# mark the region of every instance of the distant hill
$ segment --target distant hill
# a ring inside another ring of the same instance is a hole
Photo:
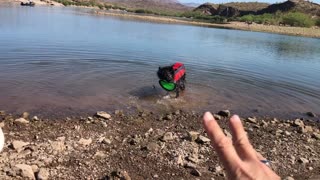
[[[291,0],[281,3],[273,4],[264,9],[261,10],[257,12],[258,14],[271,13],[276,13],[277,11],[286,12],[292,11],[296,11],[312,15],[319,16],[320,16],[320,5],[309,1],[299,0]]]
[[[257,15],[267,13],[275,13],[278,11],[283,12],[296,11],[312,15],[320,16],[320,5],[312,2],[301,0],[289,0],[282,3],[271,4],[255,2],[230,3],[220,4],[205,3],[194,9],[194,11],[209,15],[218,15],[228,17],[234,17],[241,16],[249,14],[255,14]]]
[[[176,0],[104,0],[102,1],[106,2],[119,5],[125,7],[129,8],[142,9],[155,10],[174,11],[184,11],[192,9],[180,3]]]
[[[196,3],[181,3],[184,5],[188,7],[194,7],[194,8],[199,6],[202,4]]]

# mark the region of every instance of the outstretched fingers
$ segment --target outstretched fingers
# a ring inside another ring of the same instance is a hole
[[[203,120],[204,128],[205,128],[208,135],[212,142],[212,144],[217,152],[219,156],[225,167],[231,171],[236,169],[239,165],[241,162],[241,160],[238,155],[232,143],[231,139],[225,136],[225,135],[216,121],[210,112],[206,112],[204,115]]]
[[[257,159],[257,152],[255,151],[250,143],[239,116],[235,115],[233,116],[232,116],[229,122],[229,125],[232,132],[233,138],[233,143],[236,150],[238,154],[242,160],[248,160]]]

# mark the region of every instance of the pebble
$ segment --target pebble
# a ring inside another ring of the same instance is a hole
[[[220,115],[216,114],[215,114],[212,116],[216,119],[214,120],[221,120],[222,118]]]
[[[304,128],[306,132],[313,132],[313,128],[310,126],[305,126]]]
[[[257,119],[254,117],[249,117],[246,119],[247,121],[248,122],[256,124],[257,123]]]
[[[304,124],[302,120],[298,119],[296,119],[293,124],[295,126],[304,127]]]
[[[40,168],[39,172],[37,174],[37,180],[45,180],[49,179],[49,175],[50,175],[49,171],[45,168]]]
[[[160,148],[160,147],[157,143],[153,142],[150,142],[147,146],[147,150],[155,152],[159,150]]]
[[[174,140],[174,137],[172,132],[167,132],[163,135],[162,140],[162,141],[166,141],[165,142]]]
[[[200,133],[199,133],[195,131],[189,131],[188,133],[188,137],[187,137],[189,141],[195,141],[198,137]]]
[[[32,120],[37,121],[39,121],[39,118],[36,116],[35,115],[32,119]]]
[[[79,144],[83,146],[87,146],[91,144],[92,143],[92,139],[91,138],[87,139],[81,138],[78,142]]]
[[[312,137],[318,140],[320,140],[320,134],[315,132],[312,134]]]
[[[111,115],[103,111],[98,111],[96,114],[97,117],[100,117],[108,120],[111,119]]]
[[[207,143],[211,141],[210,139],[204,136],[200,135],[196,140],[197,143],[202,144],[203,144]]]
[[[18,164],[16,165],[15,166],[16,170],[17,168],[17,174],[24,178],[31,179],[35,179],[34,174],[34,173],[31,166],[24,164]]]
[[[195,176],[200,177],[202,175],[200,171],[196,169],[192,169],[190,173]]]
[[[289,176],[288,176],[283,179],[285,180],[294,180],[294,178]]]
[[[23,112],[22,117],[22,118],[27,119],[28,119],[30,114],[27,112]]]
[[[60,152],[64,151],[66,147],[65,146],[64,142],[62,141],[53,141],[52,143],[51,141],[51,146],[54,151]]]
[[[309,160],[305,158],[301,157],[298,159],[298,162],[304,164],[309,163]]]
[[[24,118],[17,118],[19,119],[15,119],[15,122],[24,124],[28,124],[30,122]]]
[[[231,116],[231,112],[228,110],[222,110],[218,112],[218,116],[219,115],[223,117],[230,117]]]

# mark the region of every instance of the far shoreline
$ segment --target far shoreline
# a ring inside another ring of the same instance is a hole
[[[199,21],[188,18],[185,19],[181,18],[154,15],[144,14],[131,13],[115,10],[101,10],[97,7],[77,6],[71,5],[70,7],[75,7],[85,9],[92,9],[94,14],[104,16],[108,16],[119,17],[129,19],[139,20],[149,22],[163,23],[174,24],[180,24],[197,26],[226,29],[237,30],[249,31],[256,32],[262,32],[276,34],[305,37],[316,38],[320,38],[320,28],[316,27],[307,28],[303,27],[278,26],[274,25],[266,25],[258,24],[254,23],[249,25],[244,22],[232,21],[224,24],[220,24],[204,22]],[[48,3],[37,0],[33,0],[38,6],[45,6],[60,7],[58,8],[64,7],[68,7],[61,4],[55,1],[48,1]],[[5,0],[0,3],[1,4],[11,4],[18,5],[22,0],[7,1]]]

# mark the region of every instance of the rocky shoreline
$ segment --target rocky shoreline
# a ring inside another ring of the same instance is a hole
[[[184,112],[180,110],[170,113],[160,115],[152,112],[142,111],[130,115],[118,110],[113,113],[99,112],[94,116],[86,117],[70,117],[63,119],[51,120],[47,118],[40,118],[24,113],[20,116],[16,116],[0,111],[1,126],[4,132],[6,140],[4,149],[0,154],[0,179],[127,179],[225,179],[225,173],[201,125],[201,113]],[[250,117],[243,119],[245,128],[254,147],[265,157],[272,161],[272,167],[282,178],[291,179],[320,179],[320,126],[318,122],[305,119],[281,120]],[[227,124],[227,118],[231,113],[227,111],[221,111],[215,115],[227,136],[231,136]]]

